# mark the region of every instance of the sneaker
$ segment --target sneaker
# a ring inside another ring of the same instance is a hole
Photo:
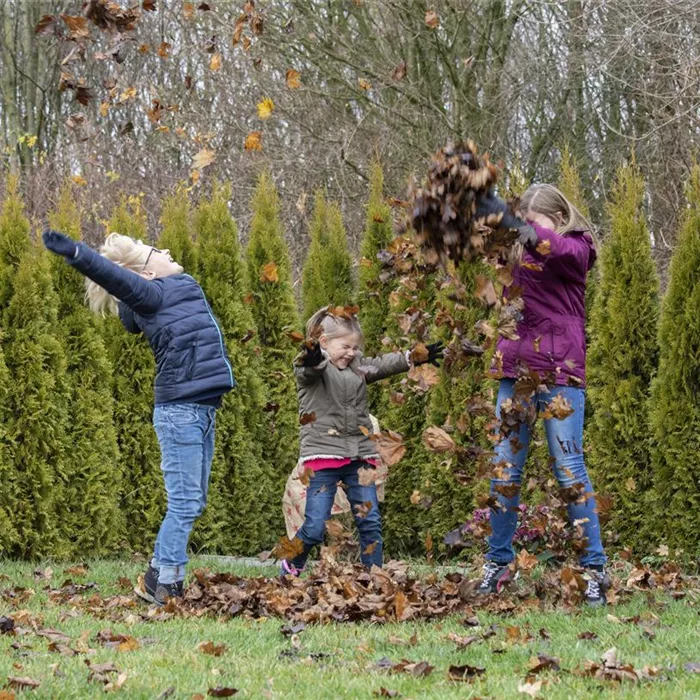
[[[495,562],[487,562],[483,567],[483,577],[481,582],[476,589],[476,592],[484,595],[494,593],[500,593],[508,582],[512,581],[515,577],[508,564],[499,564]]]
[[[155,594],[155,603],[159,605],[165,605],[170,598],[182,598],[183,594],[183,581],[177,581],[177,582],[165,584],[161,583],[158,583]]]
[[[157,603],[156,598],[156,590],[158,582],[159,569],[149,565],[148,569],[143,577],[143,588],[138,584],[134,589],[135,593],[144,600],[150,603]]]
[[[292,563],[285,559],[282,559],[280,565],[280,578],[289,575],[295,577],[299,577],[303,571],[303,569],[297,569]]]
[[[589,606],[594,607],[605,606],[607,603],[606,592],[610,584],[610,580],[604,570],[586,569],[584,578],[587,578],[587,587],[584,596],[584,600]]]

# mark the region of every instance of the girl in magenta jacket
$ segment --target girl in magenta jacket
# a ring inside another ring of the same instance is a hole
[[[555,400],[572,412],[565,417],[544,417],[544,425],[553,468],[574,525],[582,529],[584,544],[581,559],[588,582],[585,598],[590,605],[604,605],[608,581],[604,569],[606,558],[603,550],[595,496],[584,464],[583,441],[586,342],[585,333],[585,295],[587,275],[596,260],[597,251],[590,224],[559,190],[549,184],[531,186],[522,198],[521,209],[527,222],[511,222],[519,229],[522,248],[509,290],[519,289],[525,305],[517,327],[517,341],[501,337],[498,342],[492,372],[500,381],[496,410],[499,421],[512,400],[519,414],[541,415]],[[501,429],[501,439],[495,449],[496,478],[492,479],[491,491],[499,503],[490,513],[491,532],[482,581],[478,589],[480,593],[499,592],[513,574],[509,566],[514,558],[512,542],[517,525],[519,492],[530,439],[531,425],[526,419],[511,430]],[[506,204],[493,195],[480,205],[488,214],[505,211]],[[517,379],[535,373],[539,378],[537,390],[530,390],[524,382],[516,383]],[[562,416],[567,410],[554,412]]]

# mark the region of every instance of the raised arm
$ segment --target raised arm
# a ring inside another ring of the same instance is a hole
[[[69,237],[54,231],[45,231],[43,235],[44,243],[49,250],[64,257],[68,263],[137,313],[142,314],[154,313],[161,306],[163,295],[162,282],[157,279],[153,281],[147,281],[139,275],[127,269],[123,268],[97,253],[83,243],[78,243]]]
[[[329,360],[328,356],[323,351],[317,341],[305,341],[299,354],[294,361],[294,372],[298,385],[303,386],[312,384],[319,379],[327,367]]]
[[[120,321],[127,332],[135,334],[138,334],[142,332],[140,327],[136,323],[134,313],[128,306],[121,301],[118,306],[118,310]]]
[[[408,371],[410,367],[410,363],[408,357],[408,352],[394,352],[375,357],[361,357],[359,361],[359,367],[360,371],[365,377],[366,382],[369,384],[400,373]]]
[[[587,273],[595,262],[596,253],[591,236],[584,231],[574,231],[566,235],[560,235],[549,229],[534,223],[532,225],[537,235],[537,242],[528,246],[529,253],[557,274],[568,279],[585,279]]]

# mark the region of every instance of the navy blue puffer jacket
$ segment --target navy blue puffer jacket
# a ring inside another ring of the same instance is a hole
[[[120,317],[125,328],[132,333],[144,332],[156,359],[155,404],[192,403],[212,400],[225,394],[236,385],[226,350],[223,335],[200,286],[191,276],[183,274],[147,281],[139,275],[113,263],[83,244],[78,244],[77,256],[67,260],[70,264],[120,300]]]

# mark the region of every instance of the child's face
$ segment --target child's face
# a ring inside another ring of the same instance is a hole
[[[351,333],[330,339],[323,335],[320,337],[320,344],[329,356],[331,362],[339,369],[346,369],[360,350],[360,339],[357,334]]]
[[[143,246],[148,249],[145,259],[146,261],[140,273],[144,277],[148,279],[161,278],[184,273],[183,267],[174,261],[170,255],[169,250],[166,249],[162,250],[149,246]]]
[[[533,210],[529,210],[526,215],[526,219],[552,231],[556,231],[561,223],[562,218],[561,215],[556,215],[552,218],[542,213]]]

